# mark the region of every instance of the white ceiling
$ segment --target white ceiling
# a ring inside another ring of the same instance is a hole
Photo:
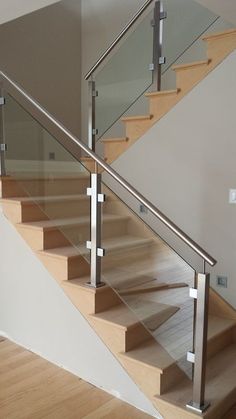
[[[58,2],[60,0],[1,0],[0,3],[0,24],[4,23],[24,15],[32,12],[39,9]]]
[[[199,3],[205,6],[209,9],[213,11],[215,13],[219,15],[223,18],[236,26],[236,0],[195,0]]]

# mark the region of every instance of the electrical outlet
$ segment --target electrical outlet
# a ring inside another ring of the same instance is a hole
[[[229,192],[229,203],[232,204],[236,204],[236,189],[230,189]]]
[[[140,205],[140,213],[145,214],[147,214],[148,213],[148,209],[145,205],[141,204]]]
[[[217,285],[221,287],[227,288],[228,286],[228,278],[225,276],[217,276]]]

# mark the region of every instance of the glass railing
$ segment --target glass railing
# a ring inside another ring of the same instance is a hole
[[[96,140],[104,137],[124,137],[124,130],[119,121],[122,116],[143,115],[148,114],[147,101],[143,99],[143,94],[148,90],[166,90],[176,88],[175,75],[171,68],[175,64],[194,61],[206,58],[206,51],[204,47],[204,43],[200,41],[202,35],[212,30],[219,31],[232,26],[194,0],[164,0],[160,2],[154,2],[139,20],[120,41],[116,47],[96,69],[92,74],[92,78],[95,84],[95,90],[97,94],[94,105],[95,124],[93,128],[96,133]],[[154,18],[157,5],[166,13],[160,21]],[[161,64],[156,64],[159,59]],[[159,25],[157,29],[155,25]]]
[[[122,43],[117,51],[112,57],[95,76],[96,86],[98,93],[96,100],[96,128],[98,132],[99,139],[127,110],[152,84],[152,73],[149,68],[152,62],[153,46],[153,29],[151,23],[153,13],[151,11]]]
[[[102,228],[101,245],[105,250],[105,256],[102,260],[101,280],[115,291],[120,299],[120,305],[117,309],[122,322],[127,320],[130,325],[139,324],[143,335],[143,344],[148,344],[156,354],[155,366],[160,368],[175,367],[180,376],[185,375],[191,378],[192,369],[186,360],[186,353],[193,349],[193,329],[194,313],[193,300],[189,298],[189,288],[194,286],[195,271],[147,226],[127,205],[132,202],[132,196],[128,194],[126,204],[104,184],[108,181],[107,175],[102,172],[102,191],[106,196],[106,200],[102,207]],[[13,198],[19,196],[24,208],[22,221],[18,226],[19,230],[28,243],[36,250],[55,257],[66,256],[76,261],[66,277],[62,272],[60,279],[76,281],[80,278],[84,283],[89,282],[90,262],[90,252],[86,245],[90,238],[90,201],[86,191],[90,184],[90,172],[78,161],[10,95],[5,93],[4,115],[5,119],[5,140],[7,145],[6,160],[7,173],[15,183]],[[29,233],[32,230],[44,233],[41,238],[37,239]]]
[[[21,216],[11,213],[18,230],[45,263],[45,258],[52,258],[53,263],[45,264],[58,281],[73,281],[73,286],[90,284],[96,288],[104,283],[119,297],[111,308],[113,318],[121,327],[129,332],[123,356],[132,356],[132,351],[141,346],[142,350],[136,354],[141,362],[145,362],[169,374],[167,382],[173,386],[175,378],[188,380],[189,385],[192,389],[192,365],[186,361],[187,351],[191,356],[195,346],[199,351],[194,375],[199,375],[195,381],[195,395],[202,394],[202,376],[205,366],[204,359],[206,339],[201,332],[207,328],[202,326],[202,318],[206,319],[207,311],[205,296],[209,288],[209,276],[204,273],[200,275],[145,223],[132,209],[142,205],[142,212],[149,208],[150,213],[207,263],[214,267],[216,261],[118,174],[57,121],[19,87],[6,76],[2,74],[3,95],[5,99],[3,116],[4,140],[7,146],[7,152],[1,145],[2,160],[4,156],[7,176],[4,181],[10,183],[8,194],[13,203],[20,201],[22,207]],[[82,163],[81,150],[87,152],[97,164],[95,172],[92,176]],[[111,321],[109,309],[97,314],[107,321]],[[68,265],[62,269],[58,269],[58,264],[61,259],[68,261]],[[194,293],[197,285],[199,292],[198,303],[196,308]],[[148,354],[148,360],[142,358],[144,354]],[[100,256],[103,256],[100,270]],[[107,197],[104,201],[102,193]]]

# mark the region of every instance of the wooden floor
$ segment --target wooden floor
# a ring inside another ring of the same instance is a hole
[[[236,419],[236,404],[224,418],[225,419]]]
[[[71,374],[48,362],[23,348],[18,346],[10,341],[0,337],[0,415],[1,419],[40,419],[44,418],[51,419],[98,419],[102,418],[109,419],[146,419],[151,417],[87,383]]]

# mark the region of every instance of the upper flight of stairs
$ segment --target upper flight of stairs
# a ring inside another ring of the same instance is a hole
[[[178,65],[174,65],[172,69],[176,74],[176,89],[158,92],[154,92],[146,93],[145,95],[149,102],[149,114],[144,115],[124,117],[120,120],[125,124],[125,134],[123,138],[116,138],[102,139],[104,147],[104,157],[109,164],[113,162],[129,148],[166,114],[190,91],[227,57],[236,47],[236,29],[230,29],[223,32],[203,36],[202,40],[206,43],[207,51],[207,56],[206,60]],[[94,165],[90,159],[86,157],[83,160],[84,165],[90,169],[88,170],[93,170]]]
[[[187,305],[189,289],[193,284],[194,272],[123,204],[107,187],[103,188],[107,196],[103,209],[103,246],[106,250],[106,256],[102,262],[103,279],[107,285],[96,290],[87,286],[90,271],[89,262],[89,254],[84,244],[89,238],[89,201],[86,195],[86,189],[89,185],[89,176],[83,173],[71,176],[18,177],[17,181],[10,177],[1,178],[2,204],[4,213],[85,318],[119,361],[133,380],[149,398],[160,413],[167,419],[197,418],[198,416],[186,410],[185,405],[191,398],[192,384],[181,364],[187,365],[185,348],[178,356],[178,351],[189,321],[188,315],[183,320],[182,329],[179,329],[178,316],[186,310],[192,309]],[[234,361],[236,353],[236,312],[211,289],[208,343],[209,368],[207,383],[207,395],[213,406],[204,417],[217,419],[235,403],[236,389],[236,365]],[[171,347],[163,339],[167,334]],[[222,379],[223,391],[218,384]],[[147,288],[152,289],[149,293],[145,292]]]

